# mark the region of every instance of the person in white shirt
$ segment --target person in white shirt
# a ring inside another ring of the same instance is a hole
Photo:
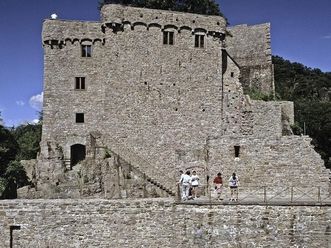
[[[183,196],[181,195],[183,194],[181,190],[182,190],[182,183],[184,175],[185,175],[183,171],[181,170],[179,170],[180,176],[180,178],[178,182],[177,181],[178,188],[178,192],[179,196]]]
[[[182,185],[182,181],[185,174],[184,173],[181,169],[179,172],[181,176],[180,175],[180,179],[178,183],[180,185]]]
[[[193,198],[197,198],[197,194],[199,183],[199,178],[196,172],[197,171],[193,171],[191,179],[192,191]]]
[[[182,187],[182,200],[188,200],[189,196],[189,192],[191,185],[191,180],[190,171],[187,171],[186,174],[183,175],[180,180],[180,183]]]
[[[231,197],[230,201],[237,201],[238,199],[238,188],[239,180],[238,175],[237,177],[235,173],[233,173],[229,180],[229,185],[231,193]]]

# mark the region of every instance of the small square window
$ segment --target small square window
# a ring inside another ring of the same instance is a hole
[[[85,77],[76,77],[75,80],[75,89],[78,90],[85,90]]]
[[[163,44],[168,45],[174,45],[174,32],[170,31],[164,31],[163,34]]]
[[[202,35],[195,35],[195,47],[202,48],[204,48],[204,37],[206,36]]]
[[[91,57],[92,53],[92,49],[91,45],[83,45],[81,46],[82,50],[82,57]]]
[[[76,123],[84,123],[84,113],[76,113]]]
[[[231,76],[233,79],[234,75],[234,72],[231,72]]]

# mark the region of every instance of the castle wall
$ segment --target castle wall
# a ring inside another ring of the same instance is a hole
[[[231,56],[233,57],[240,66],[241,70],[241,81],[245,90],[255,89],[267,94],[274,94],[274,74],[272,62],[271,44],[270,37],[270,23],[250,26],[244,25],[235,26],[228,28],[231,35],[226,38],[226,48]]]
[[[234,205],[176,205],[170,200],[120,200],[116,201],[100,200],[6,200],[0,202],[0,247],[9,247],[10,233],[10,225],[20,226],[21,230],[13,230],[13,247],[53,248],[72,247],[230,247],[328,247],[331,242],[330,237],[331,210],[329,206],[286,206]]]

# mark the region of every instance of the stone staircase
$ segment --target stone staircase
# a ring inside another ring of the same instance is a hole
[[[125,146],[116,141],[112,140],[111,145],[109,148],[114,155],[119,157],[131,166],[131,169],[139,174],[148,182],[152,184],[160,189],[164,191],[171,196],[176,196],[176,192],[175,194],[173,179],[170,178],[165,174],[159,172],[146,160],[142,158],[131,150]]]

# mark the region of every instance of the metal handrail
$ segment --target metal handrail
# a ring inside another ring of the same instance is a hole
[[[308,203],[316,203],[320,204],[325,203],[331,204],[331,195],[327,188],[323,192],[323,188],[321,186],[309,187],[289,186],[275,192],[272,187],[268,187],[263,185],[263,186],[238,187],[237,193],[239,202],[252,202],[261,203],[259,202],[268,203],[276,203],[278,199],[280,203],[302,203],[304,200]],[[211,196],[210,192],[212,191],[208,184],[201,184],[198,188],[209,187],[208,194],[201,194],[203,202],[211,202],[214,200]],[[230,191],[229,187],[224,187],[223,192],[223,196],[228,194],[227,190]],[[178,198],[180,202],[180,197],[178,197]]]

